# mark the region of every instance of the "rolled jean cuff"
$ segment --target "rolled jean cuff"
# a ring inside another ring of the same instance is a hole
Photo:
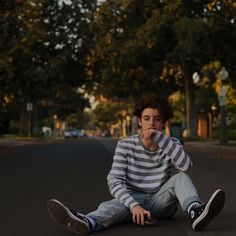
[[[101,231],[107,228],[108,227],[103,226],[103,225],[98,223],[96,220],[91,217],[89,218],[92,218],[94,220],[95,224],[95,226],[94,227],[90,229],[90,233],[97,232],[97,231]]]
[[[191,196],[193,197],[189,197],[184,201],[182,206],[181,206],[183,211],[186,212],[187,212],[187,209],[189,205],[193,202],[197,202],[202,203],[201,199],[200,198],[196,196]]]

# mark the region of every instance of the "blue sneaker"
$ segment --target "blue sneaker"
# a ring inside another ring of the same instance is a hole
[[[71,210],[59,201],[55,199],[52,199],[48,201],[47,206],[49,213],[49,214],[53,220],[63,225],[70,230],[82,236],[89,234],[90,231],[89,222],[88,218],[84,215],[80,213],[76,213],[75,211]]]
[[[208,202],[200,205],[198,206],[194,206],[190,209],[189,214],[190,220],[191,218],[192,226],[193,230],[198,231],[202,231],[211,221],[211,220],[219,214],[223,207],[225,202],[225,193],[221,189],[217,189],[212,195]]]

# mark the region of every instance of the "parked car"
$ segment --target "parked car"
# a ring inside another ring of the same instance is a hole
[[[79,132],[78,133],[78,137],[86,137],[87,136],[85,132],[83,131],[85,130],[78,130]]]
[[[86,136],[84,132],[80,130],[76,129],[69,129],[64,132],[64,137],[67,138],[73,138],[82,137]]]

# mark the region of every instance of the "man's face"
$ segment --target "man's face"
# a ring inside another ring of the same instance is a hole
[[[149,129],[155,129],[161,131],[163,127],[163,122],[160,114],[158,110],[159,109],[147,108],[143,110],[142,115],[140,120],[139,118],[139,125],[141,126],[141,130],[144,131],[148,130]]]

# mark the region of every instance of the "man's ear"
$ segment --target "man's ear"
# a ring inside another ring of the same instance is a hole
[[[141,118],[138,117],[137,119],[138,121],[138,125],[141,126]]]

